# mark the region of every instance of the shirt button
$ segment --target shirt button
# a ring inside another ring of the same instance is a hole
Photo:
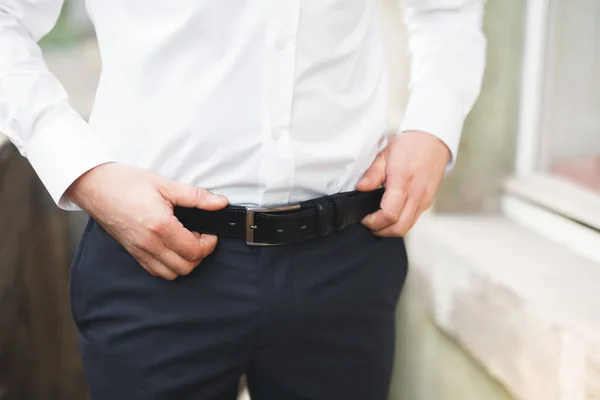
[[[285,48],[287,43],[287,39],[283,36],[280,36],[276,41],[276,47],[281,50]]]

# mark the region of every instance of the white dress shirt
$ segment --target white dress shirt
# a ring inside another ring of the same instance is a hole
[[[63,0],[0,0],[0,128],[29,160],[54,199],[64,209],[76,208],[64,193],[72,182],[92,167],[114,161],[152,170],[165,177],[203,187],[227,196],[232,204],[264,205],[294,202],[352,189],[385,143],[388,105],[388,85],[376,0],[87,0],[88,11],[96,29],[102,61],[102,72],[89,124],[70,107],[64,88],[45,66],[37,41],[54,26]],[[423,130],[436,136],[448,146],[455,160],[463,123],[479,92],[485,61],[485,41],[482,31],[483,0],[405,0],[411,62],[410,95],[402,130]]]

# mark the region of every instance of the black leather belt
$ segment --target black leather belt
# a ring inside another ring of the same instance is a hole
[[[218,211],[207,211],[194,208],[175,207],[175,215],[188,230],[224,237],[244,239],[249,246],[271,246],[296,243],[319,237],[324,237],[336,231],[340,231],[353,224],[360,222],[365,216],[378,210],[383,192],[382,188],[372,192],[346,192],[314,199],[296,204],[277,207],[252,207],[230,206]]]

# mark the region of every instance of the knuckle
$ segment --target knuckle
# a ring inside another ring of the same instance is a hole
[[[183,258],[186,260],[186,261],[195,265],[201,261],[204,255],[202,251],[195,251],[194,253],[189,255]]]
[[[402,236],[403,230],[404,229],[402,225],[398,224],[393,225],[395,226],[390,227],[389,231],[387,236],[394,237]]]
[[[153,236],[150,234],[145,234],[138,238],[134,241],[135,246],[139,248],[146,249],[146,250],[152,248],[153,244]]]
[[[390,210],[382,210],[382,216],[385,222],[390,223],[394,223],[398,220],[399,216],[398,213]]]
[[[149,232],[156,234],[160,234],[163,233],[168,222],[168,219],[163,217],[164,218],[154,218],[147,221],[146,226]]]
[[[203,189],[195,186],[191,189],[193,190],[193,194],[196,199],[201,199],[203,195]]]
[[[405,168],[401,169],[398,173],[398,177],[400,181],[407,182],[412,182],[413,179],[415,174],[412,168]]]
[[[405,236],[408,230],[406,226],[402,225],[395,229],[394,233],[395,235],[400,237]]]
[[[194,187],[196,199],[199,201],[203,201],[206,200],[210,193],[209,191],[203,188],[199,187]]]
[[[197,257],[195,252],[191,250],[187,249],[179,252],[179,255],[187,262],[193,262],[195,261]]]

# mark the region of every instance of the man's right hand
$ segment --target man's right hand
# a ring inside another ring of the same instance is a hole
[[[85,210],[139,262],[151,274],[171,281],[180,275],[187,275],[208,255],[213,251],[217,243],[217,237],[188,231],[174,215],[173,210],[175,205],[206,210],[217,210],[226,207],[229,201],[223,196],[213,194],[207,190],[165,179],[151,172],[117,163],[107,163],[94,168],[83,175],[68,188],[67,194],[73,202]]]

